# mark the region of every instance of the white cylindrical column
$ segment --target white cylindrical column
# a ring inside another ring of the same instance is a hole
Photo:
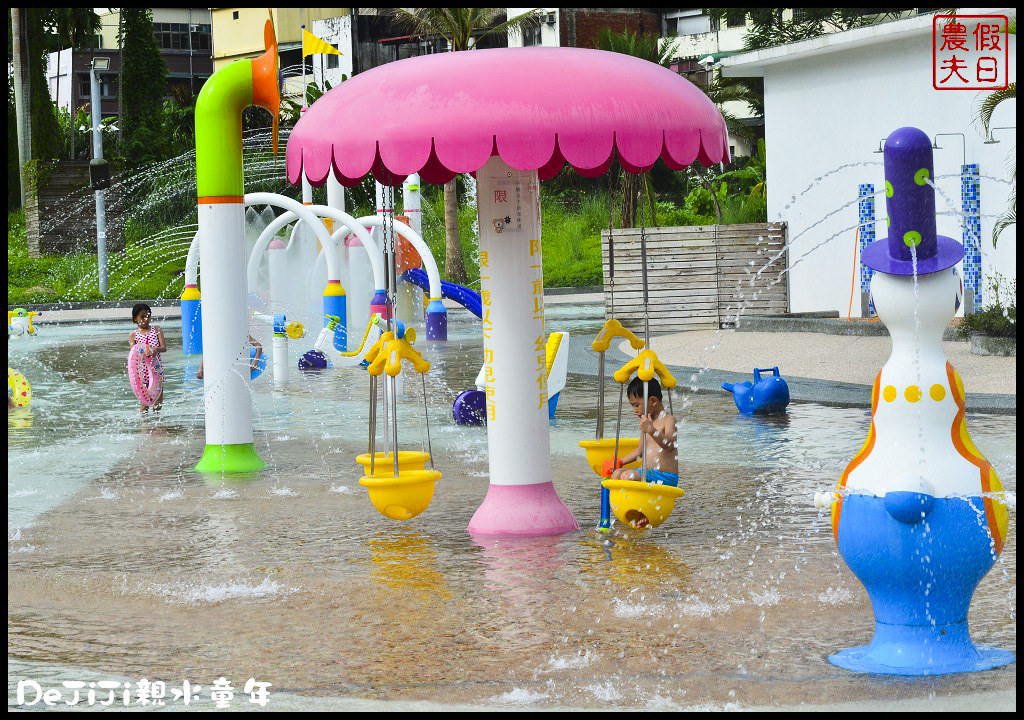
[[[550,443],[545,372],[546,367],[539,183],[536,171],[523,172],[512,169],[495,155],[477,172],[480,237],[480,261],[490,478],[488,494],[470,522],[469,531],[475,534],[498,535],[552,535],[578,528],[575,518],[559,498],[551,481],[549,466]]]
[[[202,268],[205,311],[202,320],[204,343],[204,385],[206,448],[197,468],[201,471],[258,469],[264,465],[253,449],[252,402],[249,386],[248,315],[245,265],[246,261],[243,204],[239,202],[199,203],[198,208],[200,243],[200,264]]]
[[[312,268],[320,252],[320,243],[311,227],[306,222],[298,221],[299,263],[301,270],[300,278],[304,280],[310,268]],[[323,286],[308,286],[303,289],[303,300],[308,306],[314,317],[323,315],[322,304]],[[302,179],[302,204],[307,207],[313,204],[312,186],[303,174]]]
[[[344,188],[336,178],[333,172],[329,172],[326,185],[327,199],[327,205],[345,212],[345,205]]]
[[[422,300],[422,291],[412,283],[400,282],[397,300],[397,314],[406,324],[416,328],[417,333],[423,333],[423,324],[424,306]],[[418,174],[412,174],[406,178],[403,184],[403,209],[402,214],[408,218],[408,226],[422,237],[421,194]]]
[[[288,355],[288,339],[286,335],[280,335],[275,331],[273,339],[273,386],[278,389],[284,388],[287,384],[289,368]]]
[[[267,253],[269,272],[270,295],[272,312],[279,313],[287,313],[288,272],[287,259],[285,253],[286,245],[280,238],[274,238],[268,246]]]

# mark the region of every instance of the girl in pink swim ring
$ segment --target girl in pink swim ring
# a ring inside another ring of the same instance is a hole
[[[150,324],[151,316],[151,309],[146,303],[136,303],[132,310],[132,320],[139,327],[130,334],[129,376],[132,382],[132,388],[140,402],[141,411],[145,412],[149,406],[159,410],[162,403],[164,375],[159,355],[167,350],[165,339],[161,327]],[[142,357],[136,359],[135,353]]]

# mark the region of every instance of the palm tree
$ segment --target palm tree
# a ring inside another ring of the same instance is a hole
[[[516,34],[527,28],[540,24],[540,15],[536,9],[499,22],[500,17],[506,14],[506,8],[418,8],[413,12],[400,8],[389,8],[385,13],[408,31],[426,35],[441,36],[446,40],[451,51],[473,50],[483,38],[504,34]],[[445,275],[449,281],[464,283],[467,279],[458,232],[458,203],[455,179],[444,185],[444,206],[446,242]]]
[[[662,45],[660,37],[653,35],[642,35],[628,29],[620,33],[604,28],[599,32],[596,47],[602,50],[621,53],[649,61],[666,68],[670,66],[675,54],[676,45],[675,38],[671,38]],[[621,175],[620,187],[622,199],[620,218],[620,227],[632,227],[636,224],[637,214],[637,197],[641,190],[648,206],[648,218],[652,226],[657,225],[656,212],[656,199],[646,174],[639,176],[623,171]]]
[[[1007,100],[1015,100],[1016,83],[1011,81],[1006,88],[993,91],[985,96],[978,110],[979,118],[981,122],[986,136],[990,136],[990,129],[991,119],[997,106]],[[1010,206],[997,220],[993,229],[993,246],[995,247],[1001,232],[1010,226],[1015,224],[1016,198],[1016,166],[1011,152],[1010,161],[1012,169],[1012,184],[1010,196]],[[1009,20],[1008,27],[1008,34],[1016,35],[1016,19],[1013,15]]]
[[[706,86],[701,88],[711,101],[719,108],[724,120],[728,131],[731,135],[741,137],[755,145],[758,138],[756,133],[747,125],[735,115],[725,109],[725,104],[731,102],[745,102],[756,116],[764,116],[764,100],[763,93],[756,92],[749,84],[749,79],[743,78],[731,78],[723,77],[720,68],[716,67],[711,82]]]

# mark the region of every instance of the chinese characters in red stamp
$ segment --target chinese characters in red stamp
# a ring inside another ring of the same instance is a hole
[[[1008,18],[1002,15],[936,15],[933,19],[933,88],[940,90],[984,90],[1003,89],[1008,86]]]

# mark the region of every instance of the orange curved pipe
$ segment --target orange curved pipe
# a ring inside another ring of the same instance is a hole
[[[264,31],[265,51],[262,55],[252,60],[253,98],[254,105],[267,109],[272,114],[272,143],[274,155],[278,153],[278,133],[280,98],[278,67],[278,44],[276,38],[272,16],[266,21]]]

